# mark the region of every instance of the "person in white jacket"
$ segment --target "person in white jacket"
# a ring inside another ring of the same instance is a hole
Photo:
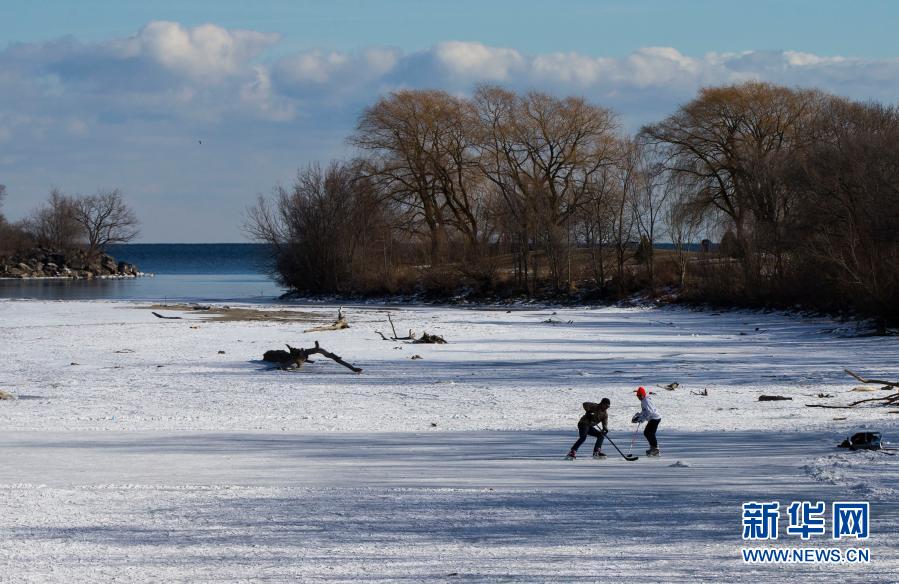
[[[636,423],[648,422],[643,434],[651,447],[645,452],[649,456],[659,456],[660,454],[656,437],[656,432],[661,419],[660,415],[649,397],[645,388],[641,386],[636,391],[636,396],[641,402],[641,412],[634,415],[631,422]]]

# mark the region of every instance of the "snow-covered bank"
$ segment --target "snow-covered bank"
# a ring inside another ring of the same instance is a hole
[[[349,309],[350,330],[303,334],[304,322],[205,322],[203,314],[186,314],[184,320],[161,321],[134,303],[0,301],[0,358],[6,364],[0,376],[0,387],[21,398],[0,408],[0,425],[6,429],[203,430],[320,431],[499,430],[571,428],[579,416],[581,401],[610,397],[612,427],[626,427],[638,405],[631,391],[639,384],[655,390],[666,428],[686,430],[837,428],[842,432],[866,423],[889,423],[897,417],[888,408],[870,407],[854,410],[807,409],[805,403],[845,403],[878,394],[849,392],[857,384],[841,371],[845,366],[873,376],[898,377],[899,341],[893,337],[842,338],[834,333],[834,322],[741,312],[714,314],[676,309],[521,310],[513,311],[416,307],[391,312],[398,329],[441,333],[450,343],[438,346],[383,342],[375,331],[389,331],[382,308]],[[265,349],[312,345],[314,340],[366,370],[357,376],[323,358],[298,374],[272,371],[258,360]],[[794,400],[758,403],[760,394],[786,395]],[[329,319],[335,308],[303,307]],[[681,384],[674,392],[655,387],[673,382]]]

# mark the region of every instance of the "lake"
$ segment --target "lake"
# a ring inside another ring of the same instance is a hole
[[[109,280],[64,280],[60,279],[22,280],[0,280],[0,298],[16,298],[54,300],[83,300],[100,299],[119,300],[208,302],[213,301],[270,302],[286,291],[266,274],[267,246],[256,244],[123,244],[109,247],[108,253],[118,260],[136,264],[141,271],[155,274],[151,277]]]

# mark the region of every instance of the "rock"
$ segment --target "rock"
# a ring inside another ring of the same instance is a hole
[[[83,250],[76,249],[64,252],[42,250],[38,249],[12,257],[0,258],[0,277],[28,278],[33,277],[67,277],[81,279],[89,279],[99,276],[138,276],[140,272],[137,267],[126,262],[119,262],[105,254],[90,254]]]
[[[11,393],[7,392],[3,390],[0,390],[0,400],[13,400],[17,399],[15,395]]]

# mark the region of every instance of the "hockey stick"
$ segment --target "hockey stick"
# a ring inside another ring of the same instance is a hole
[[[605,437],[613,446],[625,460],[630,461],[634,461],[638,460],[639,456],[629,455],[625,455],[610,438],[606,435]]]
[[[639,430],[642,425],[642,422],[640,422],[635,430],[634,434],[632,438],[632,441],[629,447],[628,454],[629,456],[632,452],[632,450],[635,443],[636,436]]]

